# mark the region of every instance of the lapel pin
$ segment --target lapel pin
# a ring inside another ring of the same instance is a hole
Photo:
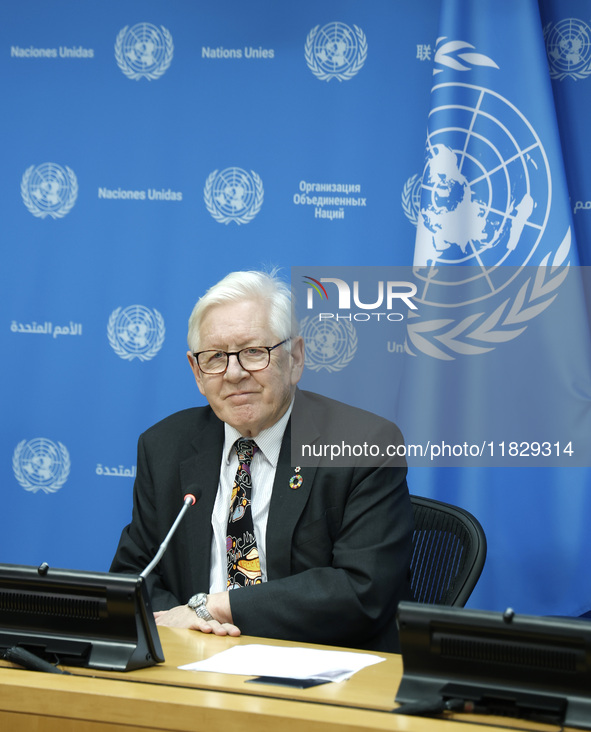
[[[291,478],[289,482],[290,488],[295,490],[299,488],[303,483],[303,478],[300,472],[301,468],[296,466],[295,470],[295,474]]]

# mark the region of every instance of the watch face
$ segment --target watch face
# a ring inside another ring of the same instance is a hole
[[[198,593],[190,598],[187,604],[193,609],[194,609],[200,605],[203,604],[203,600],[205,596],[204,593]]]

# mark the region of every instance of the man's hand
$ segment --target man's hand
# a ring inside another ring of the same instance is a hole
[[[240,636],[240,629],[233,625],[228,592],[224,592],[208,595],[207,608],[214,619],[209,621],[199,618],[193,610],[188,605],[176,606],[167,611],[154,612],[154,617],[157,625],[190,629],[222,636],[228,635],[233,636]]]

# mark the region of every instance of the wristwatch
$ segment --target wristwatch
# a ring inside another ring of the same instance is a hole
[[[188,606],[195,611],[198,617],[206,621],[214,620],[214,619],[207,609],[207,594],[202,592],[194,595],[187,602]]]

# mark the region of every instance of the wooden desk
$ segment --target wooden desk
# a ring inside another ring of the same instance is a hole
[[[0,729],[10,732],[149,732],[154,731],[211,732],[236,730],[240,732],[366,732],[373,730],[402,730],[408,732],[468,732],[473,726],[463,721],[429,719],[390,714],[402,672],[401,656],[378,653],[387,660],[362,670],[346,682],[328,684],[306,689],[246,683],[247,677],[200,672],[181,671],[176,666],[209,657],[236,644],[306,645],[247,637],[233,638],[211,636],[184,630],[159,628],[166,660],[163,664],[127,673],[98,671],[93,669],[70,669],[72,675],[45,674],[21,670],[4,663],[0,671]],[[511,727],[552,732],[558,728],[510,720]],[[485,722],[502,725],[504,721],[487,718]],[[507,731],[504,725],[487,729]],[[482,724],[481,718],[471,718]]]

